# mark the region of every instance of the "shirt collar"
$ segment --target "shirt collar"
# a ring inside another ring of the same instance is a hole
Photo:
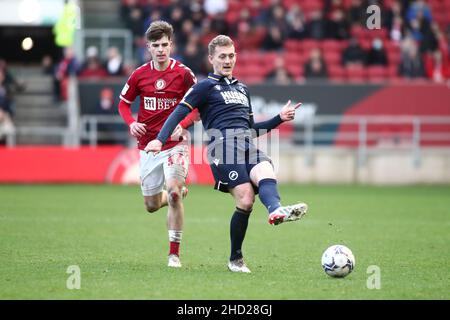
[[[231,79],[231,80],[224,76],[221,76],[213,73],[209,73],[208,76],[209,79],[212,79],[219,82],[219,81],[223,80],[224,81],[228,84],[234,84],[238,82],[238,80],[234,78]]]

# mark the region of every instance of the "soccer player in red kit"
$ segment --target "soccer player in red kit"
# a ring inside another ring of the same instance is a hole
[[[147,211],[151,213],[156,211],[162,207],[168,205],[167,223],[170,246],[168,267],[181,267],[181,262],[179,256],[179,247],[182,235],[184,216],[184,210],[182,200],[186,194],[185,180],[188,172],[189,154],[187,145],[180,143],[178,138],[168,142],[159,154],[147,153],[143,150],[151,140],[155,139],[163,124],[192,85],[197,82],[196,77],[190,69],[179,62],[170,57],[173,33],[173,28],[169,23],[162,21],[156,21],[151,24],[146,32],[147,46],[151,56],[151,61],[142,65],[132,73],[120,94],[119,112],[125,122],[129,125],[130,133],[137,138],[140,152],[140,170],[141,188]],[[198,113],[186,117],[175,130],[178,137],[181,131],[194,123],[199,118]],[[141,96],[137,120],[132,117],[131,105],[137,96]]]

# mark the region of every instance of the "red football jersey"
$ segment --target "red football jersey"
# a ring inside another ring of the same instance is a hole
[[[191,69],[176,60],[171,58],[167,69],[163,71],[156,70],[152,61],[141,66],[132,73],[120,94],[120,98],[127,103],[131,104],[139,94],[140,102],[137,122],[146,124],[146,134],[138,139],[138,149],[143,150],[150,141],[156,138],[165,121],[173,111],[190,87],[197,82],[197,80]],[[162,150],[170,149],[180,142],[170,140],[163,146]]]

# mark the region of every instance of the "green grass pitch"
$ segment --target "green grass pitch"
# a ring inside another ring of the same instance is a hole
[[[309,203],[309,214],[300,221],[274,226],[267,224],[267,215],[258,198],[251,217],[243,250],[252,274],[235,274],[228,271],[226,265],[229,253],[229,220],[235,206],[230,196],[214,191],[211,187],[192,186],[185,202],[185,228],[181,248],[182,268],[174,270],[166,267],[168,248],[166,225],[166,208],[154,214],[145,213],[139,186],[72,185],[0,185],[0,299],[263,299],[450,299],[450,186],[373,187],[363,186],[335,186],[281,185],[280,190],[284,204],[302,201]],[[320,262],[322,252],[331,244],[344,244],[351,248],[356,258],[356,268],[348,277],[341,279],[330,278],[323,272]],[[81,289],[68,290],[65,283],[70,275],[65,272],[70,265],[78,265],[81,272]],[[371,265],[379,266],[381,289],[368,289],[367,284],[373,274],[366,272]]]

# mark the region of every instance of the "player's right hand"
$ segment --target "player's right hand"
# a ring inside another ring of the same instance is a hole
[[[146,132],[146,124],[140,123],[139,123],[136,121],[132,122],[129,127],[130,128],[130,132],[132,136],[139,138],[145,134]]]

